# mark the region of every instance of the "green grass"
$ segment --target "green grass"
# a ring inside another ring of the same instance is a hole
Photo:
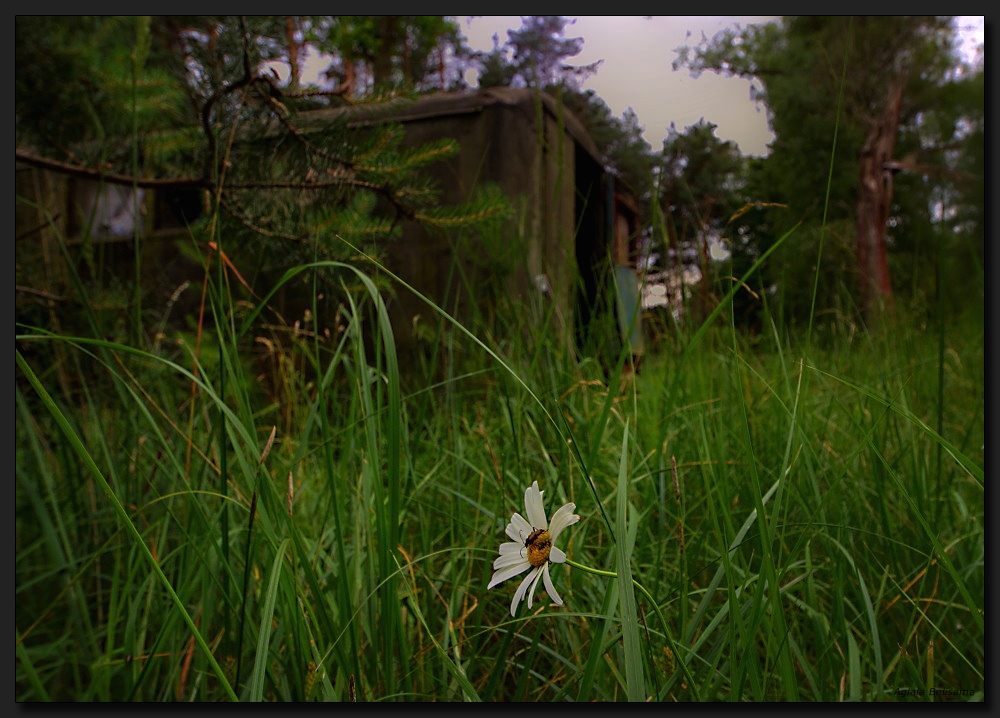
[[[567,357],[540,329],[530,342],[501,344],[493,330],[461,326],[438,314],[436,364],[402,368],[379,292],[363,272],[347,269],[341,332],[276,344],[218,281],[209,296],[215,321],[196,343],[179,335],[141,343],[106,339],[99,327],[82,337],[19,327],[16,338],[16,700],[102,701],[511,701],[829,701],[982,700],[984,696],[984,335],[981,321],[957,320],[943,335],[902,322],[874,334],[837,336],[818,349],[772,328],[752,341],[727,325],[726,303],[707,324],[654,347],[635,379],[605,375],[595,360]],[[533,609],[508,613],[518,578],[486,591],[503,529],[533,479],[544,489],[547,512],[573,500],[582,519],[559,538],[572,563],[551,570],[566,605],[554,607],[540,588]],[[522,308],[506,307],[511,325],[530,329]],[[252,355],[269,345],[267,383]]]

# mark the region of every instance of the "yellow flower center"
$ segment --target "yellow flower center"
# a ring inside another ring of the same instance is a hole
[[[546,563],[549,556],[552,544],[551,538],[549,532],[543,529],[536,529],[530,533],[525,542],[525,546],[527,550],[527,560],[532,567],[539,567]]]

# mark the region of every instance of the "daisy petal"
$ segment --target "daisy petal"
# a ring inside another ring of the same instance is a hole
[[[526,561],[521,564],[517,564],[498,570],[494,573],[488,586],[488,590],[501,583],[521,573],[532,566]]]
[[[534,528],[531,524],[518,513],[516,513],[511,517],[511,521],[506,528],[506,533],[513,541],[518,542],[522,545],[524,541]]]
[[[505,542],[499,546],[499,554],[504,555],[513,554],[522,555],[525,547],[523,542]]]
[[[563,601],[557,592],[551,580],[549,570],[549,566],[547,563],[544,567],[542,572],[546,591],[552,600],[558,605],[563,605]]]
[[[508,554],[500,556],[493,561],[493,569],[499,569],[514,565],[521,563],[528,563],[526,558],[517,554]]]
[[[555,546],[552,546],[550,550],[549,561],[555,563],[564,563],[566,560],[566,554],[562,550]]]
[[[525,507],[528,519],[533,529],[547,529],[548,525],[543,506],[542,496],[543,492],[539,490],[538,482],[534,481],[532,485],[525,490]]]
[[[544,567],[535,571],[533,579],[527,591],[527,605],[530,610],[533,605],[533,597],[540,579],[544,571]]]
[[[538,578],[538,573],[540,569],[536,568],[523,579],[515,592],[511,605],[511,613],[512,617],[516,615],[516,609],[518,604],[522,599],[526,591],[531,583]]]
[[[554,542],[559,534],[567,527],[579,521],[580,517],[572,512],[576,509],[575,503],[567,503],[558,509],[553,516],[552,521],[549,527],[549,532]]]

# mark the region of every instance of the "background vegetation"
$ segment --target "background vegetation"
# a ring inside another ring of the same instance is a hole
[[[171,322],[167,305],[72,261],[64,305],[35,291],[16,306],[15,687],[17,700],[333,700],[338,701],[585,700],[984,700],[985,638],[982,72],[926,60],[924,95],[904,112],[897,146],[918,153],[898,171],[888,241],[895,309],[886,317],[860,299],[853,244],[864,117],[833,111],[831,96],[867,97],[845,70],[805,108],[783,104],[819,46],[850,71],[853,52],[834,43],[836,19],[790,20],[737,41],[723,36],[679,60],[704,69],[735,47],[756,65],[724,59],[731,71],[761,74],[778,141],[769,159],[747,161],[702,125],[667,138],[659,155],[644,152],[634,121],[613,119],[599,101],[544,73],[536,55],[531,73],[576,106],[644,202],[649,244],[664,262],[699,262],[704,279],[679,320],[663,319],[638,377],[568,352],[546,334],[546,306],[499,296],[489,324],[462,326],[439,311],[422,366],[401,366],[386,316],[377,247],[393,235],[375,206],[470,228],[496,247],[511,239],[502,199],[487,194],[465,207],[439,207],[418,170],[447,147],[398,152],[393,127],[363,140],[339,132],[300,142],[296,111],[429,89],[433,53],[461,42],[446,18],[297,18],[17,18],[17,160],[174,183],[207,199],[188,229],[207,270],[203,314]],[[534,479],[545,492],[547,511],[573,500],[582,519],[559,540],[573,562],[598,570],[554,566],[563,608],[544,599],[509,616],[513,582],[485,591],[504,527]],[[281,56],[294,65],[298,37],[337,53],[332,70],[350,90],[315,94],[258,72],[260,60]],[[282,151],[265,167],[230,151],[229,133],[240,124],[257,143],[281,117]],[[313,288],[313,311],[298,325],[275,326],[272,293],[293,282]],[[332,179],[319,200],[289,209],[287,184],[316,163]],[[729,262],[701,264],[699,247],[729,237]],[[909,35],[917,45],[948,32],[927,20]],[[775,51],[783,73],[764,73],[758,53]],[[492,68],[526,61],[498,50]],[[796,135],[794,111],[817,121]],[[18,284],[26,255],[18,237]],[[906,167],[924,169],[907,185]],[[532,342],[506,339],[528,330]]]

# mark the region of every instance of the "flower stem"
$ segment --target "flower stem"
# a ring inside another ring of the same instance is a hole
[[[609,577],[617,578],[617,574],[614,572],[592,568],[576,562],[568,558],[565,561],[566,564],[578,569],[598,575]]]
[[[664,628],[664,635],[672,653],[677,659],[684,674],[688,681],[688,686],[694,694],[695,700],[699,700],[696,686],[693,676],[689,673],[686,664],[678,654],[676,647],[670,635],[669,627],[661,611],[657,602],[649,591],[640,583],[633,578],[632,582],[635,587],[647,597]],[[565,563],[575,568],[597,575],[618,579],[618,573],[594,568],[578,563],[567,558]]]
[[[596,569],[573,561],[567,558],[565,563],[571,566],[593,574],[614,578],[618,578],[617,573],[610,571]],[[666,629],[667,625],[653,596],[644,586],[633,578],[632,582],[649,600],[660,619]]]

